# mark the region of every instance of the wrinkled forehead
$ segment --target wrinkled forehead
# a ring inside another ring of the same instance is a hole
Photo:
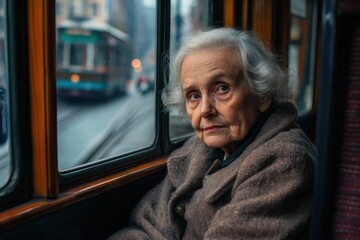
[[[192,51],[187,54],[184,58],[181,65],[181,81],[183,82],[186,78],[190,76],[195,77],[204,77],[208,75],[228,75],[232,78],[237,81],[241,80],[243,75],[243,69],[242,69],[240,56],[234,47],[218,47],[211,49],[207,48],[203,48]]]

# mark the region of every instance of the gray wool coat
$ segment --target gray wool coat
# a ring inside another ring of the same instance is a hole
[[[249,145],[236,160],[226,167],[220,168],[222,157],[218,150],[209,148],[203,143],[194,137],[189,139],[183,147],[173,152],[168,159],[168,173],[163,181],[157,186],[148,192],[138,204],[131,216],[129,226],[114,234],[111,239],[257,239],[290,239],[297,238],[304,233],[310,220],[312,205],[313,171],[316,151],[314,146],[295,122],[297,115],[295,107],[289,103],[283,103],[278,106],[265,123],[253,142]]]

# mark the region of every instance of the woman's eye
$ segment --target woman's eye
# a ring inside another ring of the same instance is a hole
[[[200,98],[200,94],[196,92],[193,92],[189,94],[188,97],[189,101],[195,101],[199,99]]]
[[[226,93],[229,89],[230,88],[226,85],[219,85],[216,91],[219,93]]]

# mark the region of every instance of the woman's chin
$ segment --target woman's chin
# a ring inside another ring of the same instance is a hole
[[[214,136],[210,137],[205,137],[203,140],[203,141],[208,147],[213,148],[223,148],[230,143],[228,139],[225,139],[221,137],[217,137]]]

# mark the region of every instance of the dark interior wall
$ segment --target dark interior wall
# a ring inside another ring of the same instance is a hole
[[[164,177],[165,170],[137,181],[75,204],[61,210],[26,223],[0,234],[0,239],[14,239],[18,240],[27,239],[25,240],[34,239],[40,240],[43,239],[75,239],[79,240],[84,239],[106,239],[110,235],[126,225],[131,211],[143,194],[156,184]]]

